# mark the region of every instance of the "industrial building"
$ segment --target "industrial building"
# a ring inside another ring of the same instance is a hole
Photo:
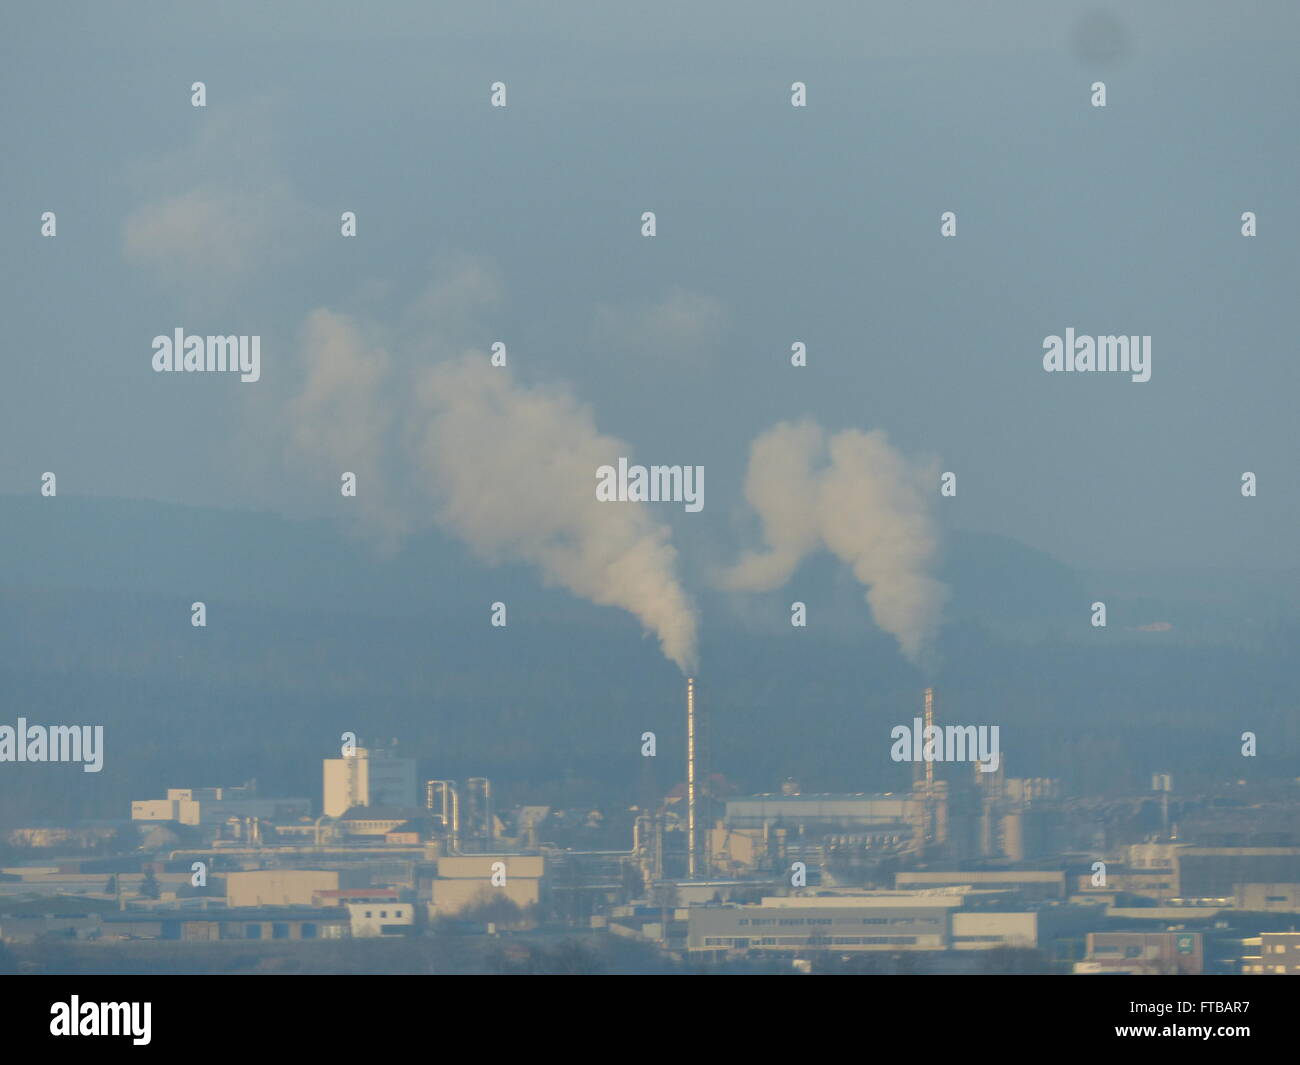
[[[1065,871],[1047,870],[1004,870],[898,872],[894,885],[899,889],[917,889],[968,886],[973,888],[996,889],[1013,891],[1026,898],[1041,899],[1062,899],[1067,896]]]
[[[1208,847],[1175,842],[1151,842],[1127,846],[1125,864],[1107,871],[1107,888],[1161,900],[1211,900],[1220,905],[1234,904],[1237,909],[1292,911],[1300,908],[1300,847]]]
[[[1039,934],[1039,913],[985,908],[1006,893],[956,890],[950,891],[885,891],[808,896],[764,897],[758,905],[691,905],[685,915],[688,926],[686,949],[692,953],[725,953],[733,951],[916,951],[985,950],[1000,946],[1037,947]]]
[[[377,806],[359,806],[351,808],[339,817],[336,828],[341,838],[345,840],[357,838],[388,839],[393,836],[396,845],[403,845],[401,841],[405,838],[406,845],[419,846],[421,833],[418,829],[411,831],[413,814],[418,817],[419,811],[408,808]]]
[[[1255,938],[1244,940],[1241,974],[1260,975],[1300,975],[1300,932],[1266,932]]]
[[[231,872],[226,875],[226,904],[231,907],[282,906],[310,906],[317,895],[322,892],[364,888],[370,885],[370,874],[365,868],[337,869],[303,869],[277,868],[271,869]]]
[[[1039,912],[972,912],[952,911],[951,916],[951,928],[950,947],[955,950],[986,950],[1002,947],[1035,948],[1039,945]]]
[[[1240,910],[1300,913],[1300,883],[1237,883],[1234,888],[1234,908]]]
[[[918,800],[909,795],[879,794],[812,794],[786,795],[753,796],[726,800],[724,826],[735,829],[758,829],[783,827],[790,831],[804,830],[837,831],[867,828],[910,833]]]
[[[416,764],[414,759],[397,757],[385,748],[356,748],[349,757],[323,759],[323,811],[326,817],[338,818],[355,807],[389,806],[409,809],[417,806]]]
[[[947,947],[951,908],[963,905],[960,896],[932,896],[920,902],[918,897],[897,896],[872,900],[862,897],[820,899],[815,897],[765,898],[757,905],[690,906],[687,948],[691,953],[760,950],[882,949],[897,950],[941,950]]]
[[[167,789],[166,798],[131,801],[131,818],[138,822],[172,822],[190,826],[223,824],[233,818],[238,820],[255,819],[271,821],[296,821],[310,816],[311,801],[304,798],[259,798],[247,786],[232,788]]]
[[[438,858],[436,875],[428,884],[430,915],[452,915],[469,906],[504,897],[522,908],[538,904],[547,898],[546,856],[512,854],[476,855],[448,855]]]
[[[446,839],[452,852],[491,852],[504,831],[495,813],[491,781],[487,778],[475,777],[467,780],[462,788],[455,780],[430,780],[425,783],[425,798],[426,816]]]
[[[348,913],[343,908],[321,909],[294,907],[273,913],[261,908],[219,909],[196,911],[160,911],[109,913],[101,916],[100,937],[104,939],[144,939],[202,941],[227,940],[293,940],[345,938],[349,932]]]
[[[77,897],[62,897],[42,900],[28,900],[4,905],[0,912],[0,942],[30,942],[48,936],[80,939],[91,938],[98,934],[101,915],[116,908],[111,902]]]
[[[1097,932],[1086,935],[1086,958],[1074,966],[1075,974],[1186,975],[1201,975],[1204,971],[1203,936],[1200,932],[1178,931],[1158,932]]]
[[[352,938],[367,938],[409,935],[416,925],[416,906],[409,902],[346,902]]]
[[[1181,898],[1233,898],[1237,884],[1300,884],[1300,847],[1201,847],[1179,847],[1175,854],[1177,893]]]

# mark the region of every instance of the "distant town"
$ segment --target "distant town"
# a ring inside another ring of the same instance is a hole
[[[263,783],[169,788],[95,821],[10,829],[0,870],[0,962],[11,971],[313,971],[313,941],[401,940],[432,949],[423,962],[380,950],[355,963],[369,972],[423,965],[440,971],[693,971],[1240,975],[1300,975],[1300,799],[1294,781],[1231,783],[1217,793],[1183,794],[1171,773],[1153,774],[1150,791],[1121,797],[1068,795],[1058,779],[1008,776],[1013,754],[992,771],[978,762],[915,761],[910,791],[880,795],[807,792],[796,779],[774,781],[771,793],[740,795],[710,770],[693,683],[687,696],[688,749],[655,756],[680,759],[680,784],[630,807],[561,809],[537,804],[498,808],[491,779],[421,780],[415,757],[396,742],[346,745],[322,758],[320,796],[280,797]],[[938,725],[931,691],[917,701],[926,729]]]

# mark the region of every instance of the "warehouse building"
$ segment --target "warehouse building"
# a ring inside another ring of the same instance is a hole
[[[363,888],[370,885],[370,874],[366,869],[358,868],[332,870],[283,868],[234,872],[226,874],[226,903],[231,907],[280,906],[311,906],[318,893]]]
[[[349,932],[349,918],[346,910],[337,907],[329,909],[289,908],[273,911],[256,907],[224,910],[123,912],[102,915],[101,938],[200,941],[233,940],[299,940],[345,938]]]
[[[833,895],[768,897],[756,905],[691,906],[687,913],[687,950],[692,953],[721,955],[735,951],[776,951],[809,952],[990,950],[995,947],[1037,947],[1039,935],[1038,915],[1030,912],[1002,912],[978,908],[1006,895],[973,891],[934,892],[884,891]]]

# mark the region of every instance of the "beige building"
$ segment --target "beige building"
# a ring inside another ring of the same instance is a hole
[[[1034,948],[1038,946],[1038,914],[1031,912],[1008,913],[1004,912],[960,912],[954,911],[951,916],[951,948],[958,950],[985,950],[1003,947]]]
[[[714,869],[723,874],[736,874],[752,871],[768,859],[769,853],[778,849],[770,838],[771,833],[761,829],[736,829],[720,824],[709,831],[709,851]]]
[[[357,748],[352,756],[323,760],[323,811],[325,816],[337,818],[357,806],[379,806],[413,808],[418,804],[415,760],[397,757],[383,749]]]
[[[245,788],[201,788],[197,789],[168,789],[165,799],[132,801],[131,820],[146,822],[175,822],[185,825],[203,825],[220,824],[231,818],[255,818],[272,821],[295,821],[310,815],[310,800],[290,798],[259,798],[250,796]]]
[[[968,886],[974,888],[1015,891],[1033,898],[1064,898],[1066,894],[1066,875],[1064,871],[1046,870],[984,870],[978,871],[946,871],[900,872],[895,876],[895,885],[899,890]]]
[[[368,872],[361,869],[337,870],[269,869],[226,873],[226,903],[230,907],[283,906],[311,907],[315,893],[367,887],[369,880]]]
[[[1173,873],[1176,868],[1176,855],[1181,845],[1176,843],[1144,843],[1129,845],[1127,849],[1127,867],[1136,871],[1155,871]]]
[[[1173,870],[1135,871],[1116,866],[1107,868],[1105,887],[1093,887],[1091,873],[1080,874],[1075,881],[1075,891],[1084,894],[1105,894],[1126,893],[1158,900],[1164,900],[1175,896],[1176,878]]]
[[[1300,975],[1300,932],[1273,932],[1263,933],[1258,937],[1244,941],[1245,949],[1242,960],[1242,973],[1257,975]]]
[[[379,901],[345,904],[349,914],[351,934],[354,938],[364,938],[383,937],[409,934],[415,925],[415,905],[409,902]]]
[[[1257,883],[1238,883],[1234,889],[1234,908],[1240,910],[1287,912],[1300,912],[1300,883],[1261,884]]]
[[[943,950],[948,944],[950,911],[965,904],[961,894],[922,896],[914,893],[886,892],[857,895],[766,897],[757,905],[691,906],[688,910],[687,950],[691,952],[782,951]]]
[[[343,837],[386,837],[396,829],[408,824],[414,811],[409,809],[396,809],[379,806],[358,806],[348,810],[340,817],[336,828]],[[415,840],[412,845],[418,845],[419,841]]]
[[[430,915],[453,915],[469,906],[501,897],[507,898],[522,908],[540,903],[545,897],[545,857],[540,855],[457,855],[440,857],[437,862],[437,875],[430,885]]]

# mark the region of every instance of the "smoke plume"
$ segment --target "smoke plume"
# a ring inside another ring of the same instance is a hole
[[[490,366],[485,355],[470,355],[427,370],[419,384],[417,399],[422,410],[417,443],[418,458],[432,482],[438,520],[488,561],[522,560],[538,567],[545,581],[598,604],[620,607],[634,614],[659,640],[664,654],[686,672],[694,667],[697,619],[675,573],[677,553],[669,541],[670,529],[636,504],[601,502],[595,496],[596,468],[630,453],[625,443],[597,431],[591,410],[563,391],[524,387],[514,382],[508,369]]]
[[[697,617],[676,575],[677,554],[670,542],[670,528],[640,504],[596,500],[596,468],[633,454],[625,443],[597,432],[592,411],[563,390],[524,386],[466,341],[483,335],[480,319],[500,301],[501,283],[490,261],[451,253],[439,256],[431,283],[401,312],[386,321],[318,308],[307,317],[301,332],[302,384],[282,409],[288,459],[336,480],[340,471],[355,471],[360,488],[348,509],[384,549],[394,550],[407,534],[436,522],[489,562],[520,561],[536,565],[545,581],[597,604],[622,607],[659,639],[664,654],[686,672],[694,666]],[[407,489],[412,480],[428,493]]]
[[[330,470],[332,476],[345,469],[356,474],[363,488],[357,500],[363,522],[379,536],[385,549],[393,549],[408,529],[408,520],[392,497],[385,476],[385,448],[397,417],[388,395],[391,385],[392,361],[384,346],[368,336],[362,322],[323,308],[310,312],[300,332],[301,391],[287,404],[288,457],[297,465],[309,464]]]
[[[732,590],[765,591],[785,585],[803,558],[824,547],[850,566],[856,579],[867,588],[866,598],[876,624],[897,638],[904,655],[916,663],[931,651],[948,591],[929,574],[938,552],[938,536],[929,509],[938,473],[912,465],[890,445],[884,432],[849,430],[830,436],[814,422],[780,423],[753,441],[744,494],[760,517],[767,550],[747,553],[723,580]]]

